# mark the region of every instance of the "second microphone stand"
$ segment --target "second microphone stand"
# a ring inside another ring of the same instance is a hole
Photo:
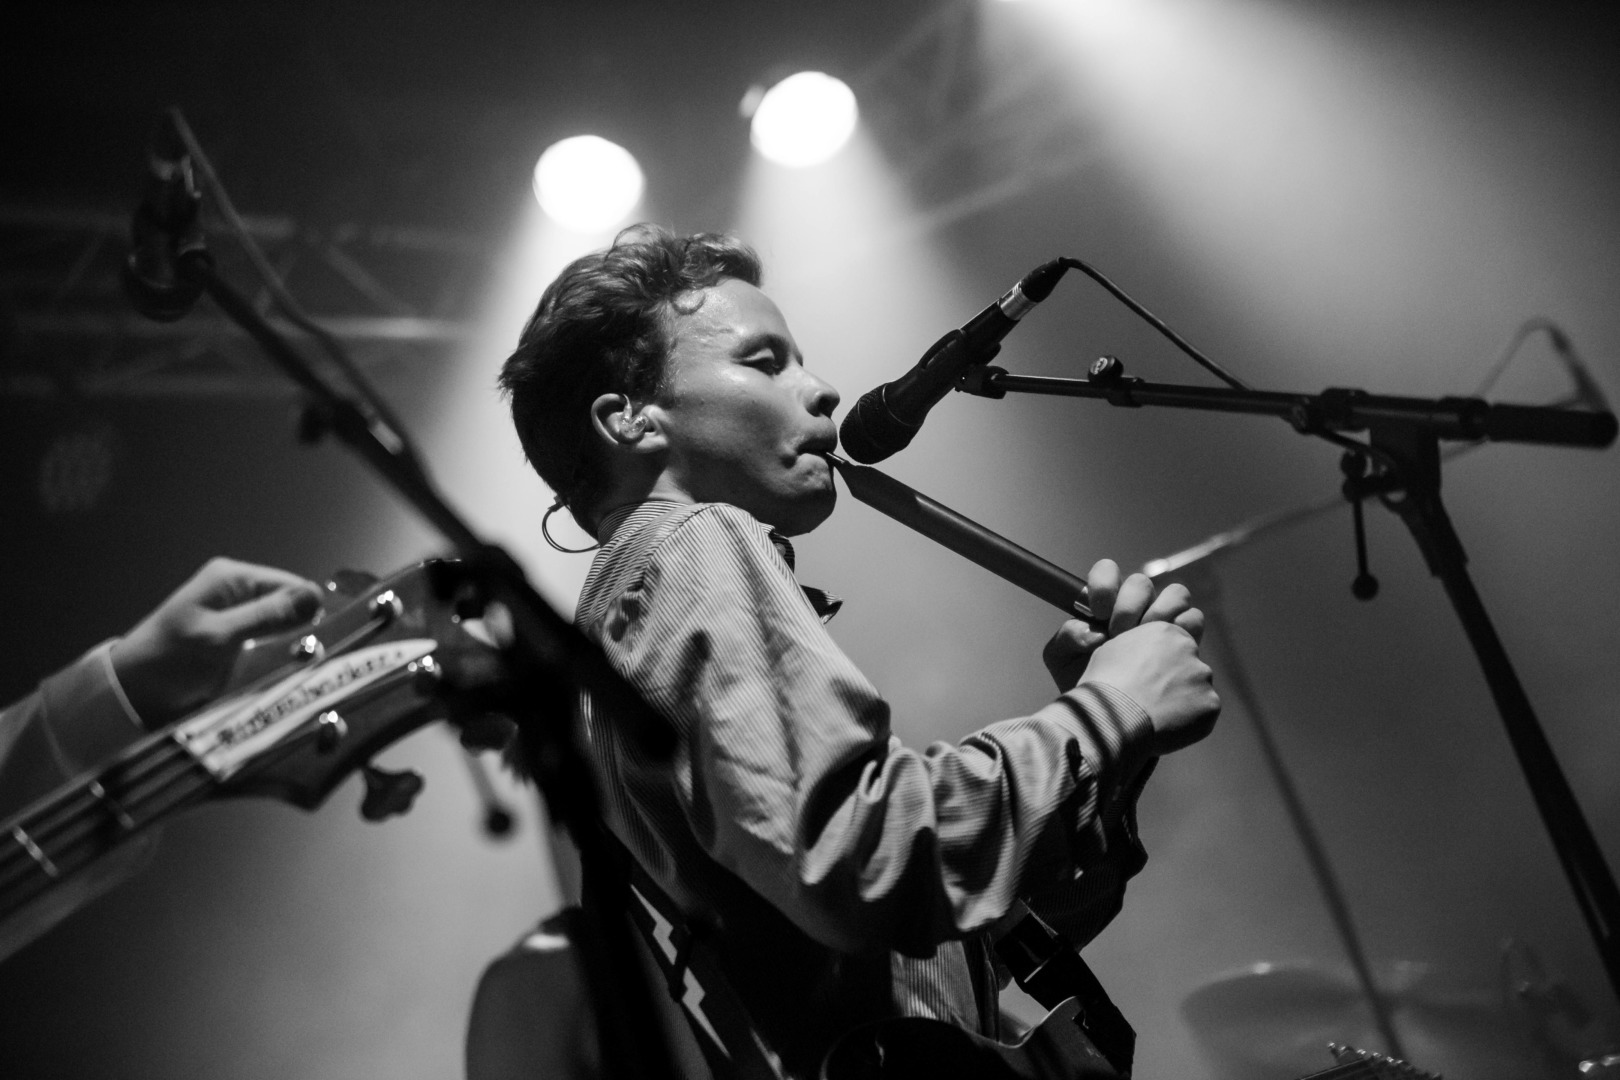
[[[1441,499],[1441,440],[1525,442],[1578,447],[1607,447],[1615,441],[1617,426],[1613,413],[1494,404],[1475,398],[1429,399],[1375,395],[1352,389],[1331,389],[1315,395],[1151,383],[1125,375],[1119,361],[1106,357],[1094,363],[1088,380],[1015,375],[988,364],[971,370],[957,386],[962,391],[995,399],[1013,392],[1100,399],[1119,407],[1163,406],[1283,417],[1304,435],[1366,430],[1371,470],[1349,469],[1342,491],[1354,504],[1376,495],[1403,520],[1414,537],[1432,574],[1441,580],[1476,655],[1545,828],[1591,934],[1613,991],[1620,998],[1620,891],[1468,572],[1466,552]]]

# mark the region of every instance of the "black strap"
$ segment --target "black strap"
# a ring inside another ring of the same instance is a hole
[[[720,970],[711,949],[704,946],[707,928],[687,917],[650,876],[618,838],[604,829],[609,844],[619,855],[617,871],[623,873],[630,888],[629,916],[641,933],[664,976],[667,991],[683,1012],[716,1080],[783,1080],[762,1050],[745,1009]],[[590,895],[590,872],[587,867],[585,890]]]
[[[1071,943],[1026,907],[1022,918],[994,943],[998,956],[1024,991],[1050,1010],[1072,997],[1081,1006],[1076,1021],[1092,1043],[1122,1077],[1129,1079],[1133,1062],[1136,1033]]]

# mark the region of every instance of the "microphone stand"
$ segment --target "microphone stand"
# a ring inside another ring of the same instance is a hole
[[[1602,448],[1614,443],[1617,427],[1614,413],[1491,404],[1477,398],[1428,399],[1374,395],[1355,389],[1331,389],[1315,395],[1151,383],[1124,375],[1119,363],[1106,358],[1093,365],[1089,380],[1014,375],[988,364],[971,370],[957,386],[964,392],[997,399],[1014,392],[1101,399],[1120,407],[1163,406],[1283,417],[1304,435],[1368,430],[1370,439],[1363,452],[1373,459],[1373,469],[1347,468],[1342,490],[1359,514],[1360,501],[1375,494],[1407,524],[1432,574],[1440,578],[1478,660],[1539,813],[1594,942],[1612,989],[1620,998],[1620,891],[1467,570],[1467,554],[1441,500],[1440,440],[1491,440]]]
[[[1218,642],[1221,653],[1221,677],[1248,718],[1259,745],[1263,761],[1299,841],[1326,908],[1387,1053],[1400,1060],[1408,1057],[1397,1031],[1389,1001],[1379,989],[1341,883],[1282,753],[1219,605],[1219,576],[1214,565],[1193,565],[1206,556],[1195,548],[1189,558],[1187,551],[1145,564],[1143,572],[1155,579],[1188,569],[1186,576],[1198,578],[1200,595],[1210,597],[1212,603],[1202,606],[1206,622],[1206,642]]]
[[[672,750],[674,740],[667,723],[612,669],[599,649],[541,598],[509,553],[480,539],[443,498],[405,441],[379,418],[328,384],[293,346],[217,272],[201,247],[179,253],[179,274],[196,283],[261,346],[273,362],[310,396],[300,433],[312,439],[329,432],[365,462],[455,547],[463,562],[449,565],[439,591],[477,604],[501,602],[512,614],[514,644],[504,650],[525,715],[515,717],[522,731],[527,763],[553,819],[567,828],[597,882],[602,903],[586,908],[573,926],[601,1042],[604,1074],[612,1080],[677,1080],[669,1045],[628,925],[629,886],[606,839],[592,767],[578,743],[574,723],[581,689],[588,691]]]

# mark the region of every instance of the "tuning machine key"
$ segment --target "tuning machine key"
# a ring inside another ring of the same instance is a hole
[[[360,769],[366,790],[361,806],[361,815],[366,821],[379,822],[392,816],[404,814],[409,810],[425,785],[424,777],[412,770],[389,771],[368,763]]]
[[[407,671],[414,689],[423,696],[429,696],[439,691],[445,677],[444,669],[430,653],[407,666]]]
[[[320,638],[314,634],[305,634],[290,645],[289,651],[294,660],[304,662],[324,660],[325,647]]]
[[[317,717],[315,738],[317,751],[324,754],[332,753],[348,734],[349,728],[344,718],[334,710],[327,710]]]
[[[386,589],[371,600],[371,608],[373,615],[381,619],[385,622],[391,622],[400,618],[405,614],[405,606],[403,601],[393,589]]]

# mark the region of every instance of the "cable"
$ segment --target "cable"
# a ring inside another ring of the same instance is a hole
[[[1064,266],[1078,269],[1085,273],[1197,363],[1235,389],[1246,390],[1252,389],[1223,368],[1187,341],[1155,315],[1128,295],[1125,291],[1100,272],[1080,259],[1065,257],[1060,260]]]
[[[1066,268],[1073,268],[1081,270],[1198,364],[1235,389],[1250,390],[1249,386],[1215,362],[1132,297],[1105,275],[1082,260],[1064,256],[1058,261]],[[1326,430],[1312,433],[1346,451],[1378,460],[1388,467],[1394,464],[1388,456],[1377,448],[1348,436]]]
[[[1569,337],[1553,320],[1545,316],[1533,316],[1520,324],[1502,351],[1496,363],[1472,396],[1483,397],[1499,380],[1520,353],[1524,344],[1533,333],[1540,331],[1547,334],[1555,354],[1565,367],[1573,384],[1573,394],[1554,402],[1554,406],[1582,405],[1593,410],[1606,411],[1609,407],[1605,395],[1576,353]]]

